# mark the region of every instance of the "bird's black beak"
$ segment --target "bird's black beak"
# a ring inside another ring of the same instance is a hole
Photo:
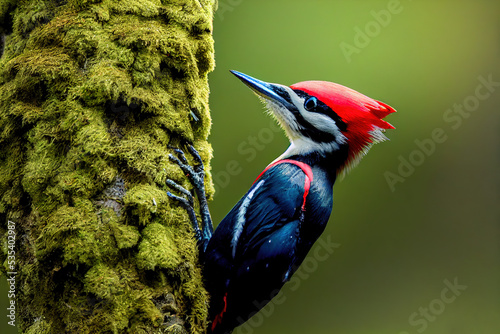
[[[230,72],[233,74],[249,87],[260,97],[270,101],[278,103],[291,110],[296,108],[291,102],[291,98],[284,86],[265,82],[252,77],[237,71],[231,70]]]

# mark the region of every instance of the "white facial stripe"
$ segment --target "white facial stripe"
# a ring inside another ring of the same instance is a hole
[[[290,148],[279,158],[283,158],[299,154],[306,154],[310,152],[317,152],[321,154],[332,152],[339,149],[340,144],[346,143],[347,139],[340,130],[333,119],[323,114],[308,111],[304,109],[304,103],[305,99],[300,97],[290,88],[286,86],[279,85],[289,93],[292,102],[296,107],[303,118],[315,128],[319,131],[335,136],[335,141],[318,143],[303,135],[301,131],[304,127],[298,123],[295,117],[290,111],[280,104],[261,96],[262,101],[266,103],[268,110],[278,121],[286,133],[291,143]]]
[[[302,155],[307,154],[312,152],[316,152],[323,155],[326,153],[330,153],[339,149],[339,144],[336,142],[318,143],[309,138],[305,137],[296,137],[295,139],[291,139],[291,144],[287,150],[278,158],[275,160],[285,159],[295,155]]]
[[[309,123],[317,129],[323,132],[334,135],[336,139],[339,144],[346,142],[346,138],[341,132],[336,123],[332,118],[326,115],[319,113],[307,111],[304,106],[305,99],[300,97],[289,87],[284,87],[289,93],[291,97],[293,103],[298,109],[302,117]]]
[[[335,136],[337,142],[341,143],[345,143],[345,138],[337,126],[334,120],[328,116],[320,113],[310,112],[306,110],[302,106],[299,111],[307,122],[308,122],[312,125],[317,129],[323,132],[328,133]]]
[[[289,138],[295,134],[299,133],[298,125],[293,114],[283,106],[271,100],[260,97],[261,99],[266,105],[268,113],[272,115],[279,123],[286,133]]]

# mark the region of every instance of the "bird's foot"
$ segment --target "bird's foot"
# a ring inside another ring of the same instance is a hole
[[[193,186],[200,205],[200,214],[202,221],[202,231],[200,229],[194,209],[194,202],[193,197],[189,191],[170,179],[166,180],[166,184],[177,191],[184,196],[177,196],[168,191],[167,195],[179,203],[187,211],[193,227],[200,251],[204,252],[213,232],[213,227],[208,207],[205,190],[204,181],[205,174],[203,162],[199,154],[192,145],[188,145],[187,148],[196,164],[191,166],[188,162],[183,151],[175,147],[174,151],[176,155],[169,154],[169,159],[180,167],[187,177]]]

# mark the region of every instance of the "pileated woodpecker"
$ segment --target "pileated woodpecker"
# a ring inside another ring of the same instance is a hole
[[[246,321],[269,302],[292,276],[325,228],[332,209],[332,188],[338,174],[357,163],[368,150],[372,144],[386,139],[383,132],[394,127],[382,119],[395,110],[391,107],[344,86],[330,82],[316,81],[300,82],[289,87],[283,85],[267,83],[236,71],[231,72],[254,91],[263,101],[284,130],[291,143],[288,149],[261,173],[247,192],[219,224],[214,233],[205,195],[204,184],[204,172],[200,157],[192,146],[187,147],[197,163],[194,167],[190,166],[181,150],[175,150],[176,156],[170,154],[170,159],[179,165],[189,178],[193,185],[200,203],[201,231],[197,222],[191,193],[169,179],[168,184],[185,196],[168,195],[188,210],[199,246],[207,289],[211,297],[209,312],[211,323],[209,333],[231,333],[233,329]]]

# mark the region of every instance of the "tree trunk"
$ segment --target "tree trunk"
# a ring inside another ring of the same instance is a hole
[[[4,53],[0,61],[0,221],[2,272],[14,280],[16,325],[25,333],[202,333],[206,330],[207,294],[203,286],[196,245],[187,213],[166,196],[165,179],[170,178],[190,189],[190,184],[179,168],[167,159],[171,149],[192,142],[208,167],[212,149],[207,142],[210,125],[207,76],[214,66],[212,28],[215,0],[129,0],[125,1],[41,0],[18,1],[0,0],[0,35],[6,33]],[[210,197],[214,190],[208,173],[207,191]]]

